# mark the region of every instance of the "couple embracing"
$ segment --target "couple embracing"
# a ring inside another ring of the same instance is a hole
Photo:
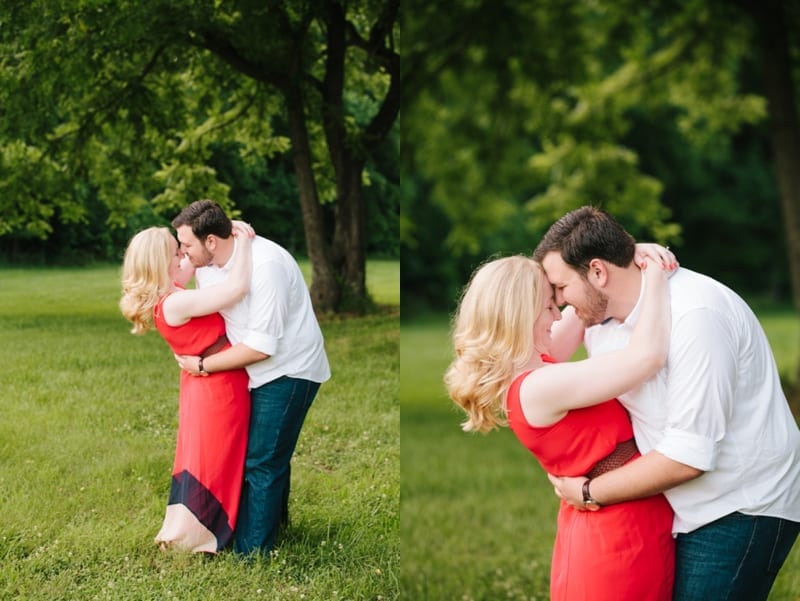
[[[717,281],[676,265],[674,254],[657,245],[639,245],[609,214],[593,207],[583,207],[565,215],[548,230],[532,257],[505,257],[485,263],[474,274],[461,299],[452,330],[456,356],[445,377],[450,396],[468,415],[463,429],[485,432],[506,423],[543,466],[561,501],[551,572],[551,600],[561,601],[764,601],[800,530],[800,433],[782,391],[772,351],[755,315],[738,295]],[[567,361],[582,341],[590,358],[575,362]]]
[[[121,312],[133,325],[132,333],[140,334],[155,327],[173,351],[180,366],[179,425],[169,500],[163,525],[155,540],[164,548],[170,547],[213,554],[232,545],[237,553],[267,552],[273,548],[280,527],[288,522],[291,459],[305,416],[322,382],[331,376],[322,336],[301,271],[293,257],[277,243],[255,235],[247,224],[231,221],[213,200],[200,200],[186,207],[172,222],[178,240],[166,227],[151,227],[136,234],[129,244],[123,263]],[[190,289],[185,286],[193,276],[197,287]]]

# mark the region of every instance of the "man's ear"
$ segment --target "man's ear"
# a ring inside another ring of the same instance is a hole
[[[590,261],[588,270],[586,275],[591,284],[596,288],[600,289],[605,287],[608,282],[609,274],[607,264],[602,260],[598,258],[595,258]]]
[[[204,242],[205,247],[209,252],[213,254],[215,252],[217,244],[217,238],[214,234],[209,234],[206,238]]]

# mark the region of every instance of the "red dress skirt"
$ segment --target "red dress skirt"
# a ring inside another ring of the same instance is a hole
[[[249,424],[250,404],[247,372],[243,369],[213,373],[208,376],[193,376],[184,371],[180,374],[179,419],[176,449],[169,500],[163,525],[156,537],[156,542],[195,552],[216,552],[230,544],[236,523],[242,486]],[[165,296],[160,299],[154,312],[155,325],[172,350],[178,354],[199,355],[214,344],[225,332],[224,319],[217,313],[192,319],[182,326],[172,327],[164,321],[162,309]]]
[[[671,532],[673,513],[663,494],[648,498],[601,507],[598,511],[579,511],[562,500],[557,521],[558,526],[551,567],[551,601],[671,601],[674,572],[674,542]],[[618,444],[634,438],[631,423],[625,408],[615,399],[590,407],[570,411],[558,423],[545,427],[534,427],[527,422],[521,410],[519,394],[520,385],[526,374],[522,374],[513,383],[506,397],[509,425],[519,439],[533,454],[547,473],[560,476],[579,476],[587,474],[597,462],[610,454]]]

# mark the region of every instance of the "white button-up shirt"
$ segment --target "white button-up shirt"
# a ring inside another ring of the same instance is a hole
[[[674,533],[688,532],[735,511],[753,515],[765,515],[800,521],[800,432],[783,393],[771,348],[755,315],[737,294],[710,278],[681,267],[670,279],[672,326],[668,361],[655,377],[619,398],[631,415],[637,443],[643,454],[654,449],[672,460],[706,471],[702,476],[664,492],[675,512]],[[590,355],[625,347],[640,313],[641,298],[624,323],[614,319],[586,330],[585,345]]]
[[[320,383],[330,379],[330,370],[322,335],[301,270],[289,252],[279,245],[258,235],[251,241],[253,266],[249,292],[240,302],[220,312],[225,320],[227,335],[232,344],[242,343],[253,349],[269,355],[268,359],[246,366],[250,381],[250,388],[255,388],[283,376],[305,379]],[[195,275],[198,286],[202,287],[222,282],[227,279],[239,242],[236,238],[234,252],[223,268],[213,265],[197,269]]]

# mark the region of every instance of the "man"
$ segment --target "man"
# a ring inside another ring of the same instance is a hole
[[[290,462],[304,419],[321,383],[329,379],[330,371],[322,334],[315,316],[307,287],[297,263],[285,249],[270,240],[257,236],[251,241],[253,269],[249,293],[242,301],[222,311],[231,348],[206,357],[179,357],[181,368],[198,375],[245,367],[250,378],[251,412],[245,470],[245,479],[234,546],[238,553],[267,552],[272,549],[280,525],[288,523],[288,501],[290,489]],[[231,235],[231,222],[218,205],[210,200],[200,200],[186,207],[172,222],[183,252],[197,269],[194,275],[199,288],[226,280],[238,244],[250,241],[239,241]]]
[[[656,377],[620,398],[630,413],[642,457],[594,479],[550,477],[559,495],[573,505],[587,509],[664,492],[675,512],[673,532],[676,536],[675,600],[764,601],[800,530],[800,432],[784,397],[769,344],[754,314],[734,292],[708,277],[680,267],[670,279],[672,326],[668,362]],[[554,287],[557,304],[571,304],[587,328],[584,340],[589,354],[606,352],[624,346],[638,317],[643,278],[633,261],[634,239],[604,211],[584,206],[565,215],[550,228],[534,253]]]

